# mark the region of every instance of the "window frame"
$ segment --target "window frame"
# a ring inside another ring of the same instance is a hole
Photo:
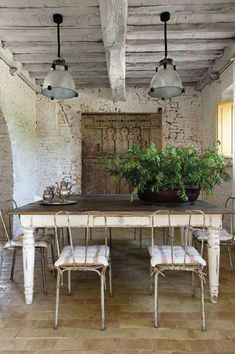
[[[233,135],[233,115],[233,101],[221,101],[217,103],[216,108],[217,109],[216,116],[216,141],[218,141],[219,140],[222,144],[222,140],[221,142],[218,135],[219,127],[218,128],[219,123],[219,107],[222,106],[230,105],[232,110],[232,114],[231,131],[231,154],[229,155],[225,154],[222,152],[220,152],[226,159],[231,160],[233,159],[233,150],[234,146]]]

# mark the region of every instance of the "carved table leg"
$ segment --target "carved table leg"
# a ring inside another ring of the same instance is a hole
[[[24,281],[24,285],[25,301],[27,305],[28,305],[32,304],[33,300],[34,275],[35,252],[34,241],[34,228],[28,227],[24,228],[23,229],[23,259]]]
[[[219,289],[219,278],[220,256],[220,244],[219,229],[215,229],[209,228],[208,243],[208,260],[209,278],[210,294],[212,303],[217,303],[218,301]]]

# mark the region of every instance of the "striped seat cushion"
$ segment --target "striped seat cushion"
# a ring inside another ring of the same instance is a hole
[[[153,255],[152,252],[152,247],[148,248],[151,259],[151,264],[153,267],[159,265],[168,265],[172,264],[179,265],[185,264],[186,265],[197,265],[206,266],[206,263],[197,250],[192,246],[188,246],[185,251],[185,247],[179,246],[159,245],[160,246],[155,245],[153,249]]]
[[[106,248],[106,255],[105,252],[105,246],[103,245],[91,245],[87,246],[87,256],[86,263],[89,265],[99,265],[108,266],[109,262],[109,258],[110,250],[108,246]],[[56,268],[57,267],[69,265],[73,265],[73,259],[71,246],[67,246],[62,249],[61,255],[55,263]],[[84,265],[85,261],[85,253],[86,247],[84,246],[75,246],[74,249],[74,255],[75,263],[78,265]]]
[[[231,240],[233,237],[233,235],[224,229],[221,229],[219,233],[220,237],[220,241],[225,242]],[[203,236],[203,230],[199,228],[193,228],[193,234],[195,238],[199,241],[201,241]],[[208,240],[208,236],[209,232],[208,229],[205,229],[204,237],[204,241],[206,241]]]
[[[48,248],[48,247],[51,243],[53,240],[53,235],[41,234],[40,235],[36,234],[34,237],[35,243],[35,247],[38,248]],[[11,241],[6,243],[4,247],[4,248],[21,247],[23,246],[23,235],[17,235],[19,236],[15,236]]]

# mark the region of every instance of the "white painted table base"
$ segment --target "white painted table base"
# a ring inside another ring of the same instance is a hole
[[[34,272],[35,252],[33,230],[37,227],[54,227],[54,215],[21,215],[21,220],[23,231],[23,254],[24,276],[24,285],[25,301],[29,306],[33,301],[34,279]],[[222,215],[218,214],[208,215],[207,213],[206,218],[206,225],[209,229],[208,246],[208,257],[209,279],[211,302],[216,303],[218,302],[219,286],[220,245],[219,233],[222,223]],[[113,227],[150,228],[150,219],[147,215],[143,213],[139,215],[121,214],[119,211],[118,215],[111,214],[107,218],[107,226],[113,228]],[[188,225],[188,215],[182,214],[171,214],[171,227],[182,227]],[[74,215],[76,214],[70,216],[70,222],[72,227],[86,227],[87,215]],[[168,227],[168,219],[167,215],[157,215],[155,218],[155,227]],[[201,226],[202,218],[201,216],[196,214],[192,216],[191,225],[196,227]],[[94,218],[94,222],[90,227],[100,227],[104,226],[104,217],[98,216]],[[57,218],[57,223],[58,227],[67,227],[67,222],[66,217],[60,214]]]

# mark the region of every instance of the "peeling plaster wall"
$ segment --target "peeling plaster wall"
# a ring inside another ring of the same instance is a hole
[[[80,114],[74,106],[75,110],[71,107],[71,101],[58,102],[50,100],[41,95],[38,95],[36,107],[37,115],[37,130],[38,140],[37,163],[37,168],[40,178],[37,187],[37,195],[41,196],[46,186],[53,185],[56,181],[60,181],[64,177],[68,176],[72,178],[74,182],[74,191],[78,193],[80,192],[81,170],[81,150],[80,127]]]
[[[217,103],[221,101],[226,100],[226,96],[224,94],[231,85],[233,85],[233,67],[232,65],[221,74],[220,79],[215,81],[209,85],[206,86],[202,91],[202,126],[204,127],[202,131],[202,143],[204,148],[210,146],[216,139],[216,125],[217,107]],[[206,199],[214,204],[223,206],[228,196],[232,195],[232,181],[229,182],[223,183],[215,188],[212,196],[209,198],[205,196],[205,200]],[[228,168],[228,171],[232,177],[232,168]]]
[[[45,187],[59,180],[66,175],[70,175],[74,180],[76,184],[75,192],[80,192],[81,188],[81,143],[80,128],[81,112],[103,112],[108,113],[112,112],[137,113],[152,113],[157,112],[160,107],[162,110],[163,145],[170,141],[176,145],[182,145],[190,141],[201,148],[201,95],[192,88],[188,87],[185,95],[176,98],[169,101],[156,100],[149,97],[147,88],[126,88],[126,101],[113,103],[111,96],[110,89],[106,88],[96,89],[85,89],[79,90],[79,97],[71,100],[58,102],[51,101],[41,96],[37,97],[37,126],[39,138],[39,147],[37,156],[38,170],[40,174],[40,182],[37,189],[37,193],[41,195]]]
[[[19,205],[32,201],[35,194],[37,184],[36,161],[36,146],[37,142],[36,131],[36,94],[17,76],[10,75],[9,68],[4,62],[0,61],[0,107],[8,128],[10,143],[0,139],[1,149],[7,144],[9,149],[7,154],[12,154],[12,159],[9,157],[8,165],[5,162],[4,172],[1,166],[0,175],[0,181],[2,188],[6,188],[6,194],[1,194],[0,199],[2,200],[9,196],[12,197],[12,188],[13,190],[13,197]],[[2,177],[6,173],[6,169],[12,169],[12,160],[13,166],[14,175],[2,181]]]
[[[113,103],[109,89],[86,89],[80,91],[80,99],[72,101],[74,106],[80,103],[80,108],[81,112],[106,112],[145,113],[152,113],[157,112],[160,107],[162,110],[163,145],[170,142],[176,145],[182,145],[189,141],[201,147],[201,126],[200,122],[201,118],[201,94],[190,87],[186,87],[186,94],[175,98],[170,101],[157,100],[148,96],[148,88],[126,88],[126,101]]]

